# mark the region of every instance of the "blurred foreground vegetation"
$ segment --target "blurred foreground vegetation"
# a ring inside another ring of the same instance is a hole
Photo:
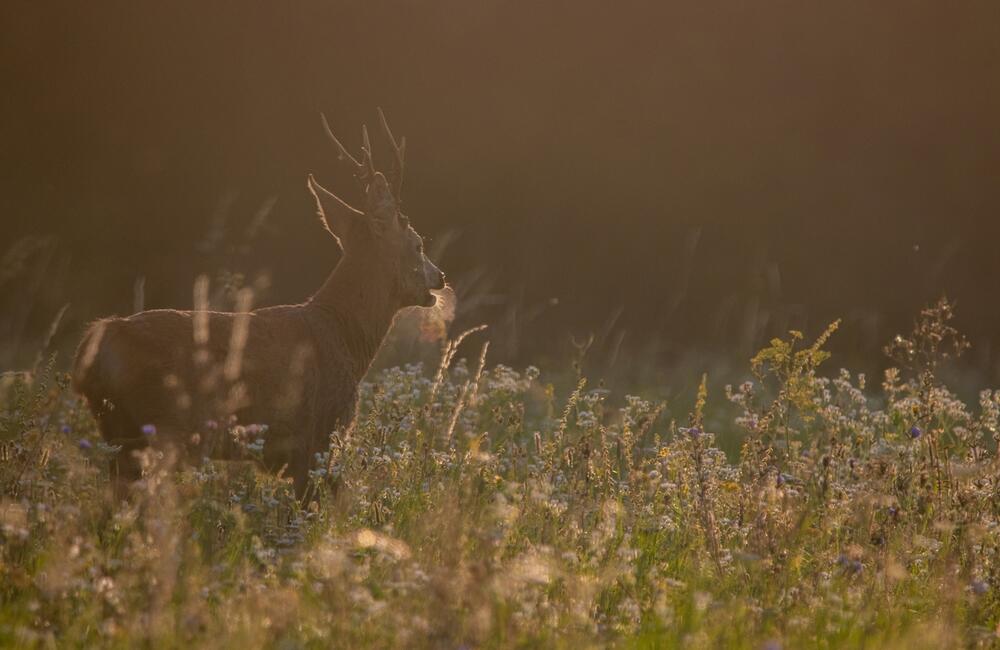
[[[862,376],[819,372],[834,325],[810,344],[796,331],[764,348],[750,363],[754,380],[712,395],[703,387],[694,404],[668,406],[588,386],[582,378],[574,392],[560,396],[536,368],[484,367],[487,350],[449,344],[439,369],[411,366],[381,371],[364,384],[362,409],[353,429],[333,433],[329,453],[317,458],[313,489],[302,504],[283,479],[259,470],[254,461],[267,442],[266,423],[224,423],[215,430],[242,443],[247,462],[212,462],[173,468],[170,453],[149,450],[144,456],[145,478],[120,502],[109,487],[109,449],[54,362],[31,373],[4,375],[0,409],[0,645],[107,647],[514,647],[994,647],[1000,644],[1000,391],[983,390],[976,405],[963,404],[941,381],[941,366],[966,346],[950,325],[951,307],[944,301],[922,313],[912,334],[898,337],[886,348],[895,364],[875,391]],[[720,452],[713,430],[743,439],[737,454]],[[705,414],[726,400],[738,414],[721,425]],[[454,353],[471,348],[469,362]]]

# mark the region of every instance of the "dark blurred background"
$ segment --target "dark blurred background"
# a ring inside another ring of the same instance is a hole
[[[493,361],[562,364],[594,334],[586,362],[599,373],[675,368],[731,358],[737,366],[770,337],[793,327],[815,334],[837,316],[846,320],[832,346],[842,364],[877,371],[881,347],[895,332],[908,329],[917,310],[946,293],[958,302],[959,324],[975,346],[966,363],[978,382],[1000,379],[1000,302],[996,286],[1000,262],[1000,5],[995,0],[940,2],[845,0],[817,4],[796,1],[516,2],[489,0],[319,2],[9,2],[0,5],[0,139],[3,161],[0,171],[0,330],[2,367],[30,364],[60,308],[69,303],[51,344],[68,355],[88,319],[144,307],[190,307],[192,280],[208,272],[217,286],[257,281],[267,304],[300,300],[318,286],[337,256],[316,225],[304,178],[310,171],[351,200],[358,192],[320,130],[320,110],[349,146],[359,146],[361,122],[375,123],[375,106],[383,106],[395,131],[409,139],[405,205],[461,297],[454,328],[490,323]]]

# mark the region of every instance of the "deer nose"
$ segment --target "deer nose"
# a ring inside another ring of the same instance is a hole
[[[445,284],[445,277],[442,271],[429,260],[425,258],[424,263],[424,276],[427,288],[430,290],[439,290],[444,288]]]

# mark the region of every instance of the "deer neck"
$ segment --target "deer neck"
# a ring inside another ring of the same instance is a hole
[[[350,368],[356,380],[360,381],[368,369],[389,329],[396,314],[401,308],[392,280],[377,269],[371,269],[364,261],[345,255],[321,287],[307,304],[322,315],[322,320],[333,326],[349,357]]]

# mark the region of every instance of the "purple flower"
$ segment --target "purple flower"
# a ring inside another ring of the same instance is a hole
[[[141,429],[142,433],[146,436],[154,436],[157,432],[157,427],[153,424],[144,424]]]
[[[88,450],[92,448],[92,444],[87,438],[82,438],[78,440],[78,445],[81,450]]]
[[[210,419],[205,422],[206,428],[210,431],[215,431],[219,425],[217,421],[213,419]]]
[[[837,564],[843,567],[846,573],[857,574],[863,570],[863,565],[861,561],[856,559],[852,559],[842,553],[837,560]]]
[[[695,426],[686,429],[682,428],[681,431],[687,434],[693,438],[697,438],[703,433],[700,427]]]
[[[972,581],[971,586],[972,591],[975,595],[980,596],[984,595],[988,592],[989,588],[986,582],[977,579]]]
[[[63,423],[60,428],[60,432],[64,434],[68,434],[72,431],[71,427],[67,424]]]
[[[917,426],[915,425],[910,428],[909,433],[911,439],[915,439],[919,438],[922,434],[922,430]]]

